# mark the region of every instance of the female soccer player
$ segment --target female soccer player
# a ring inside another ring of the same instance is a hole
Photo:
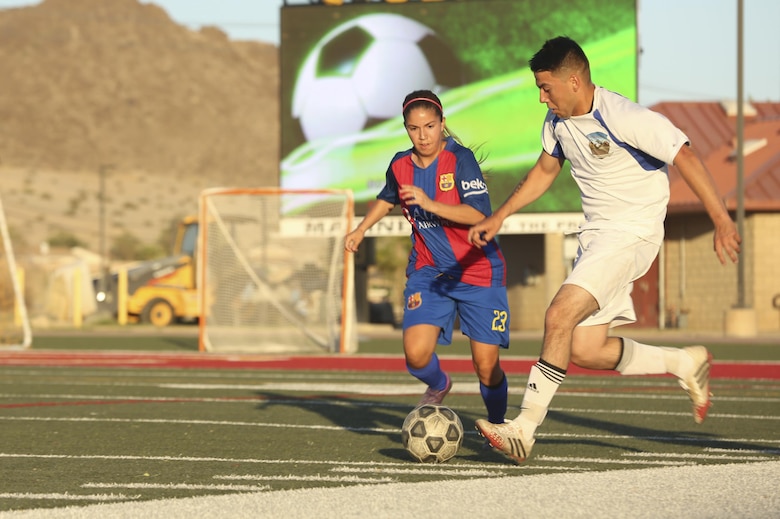
[[[469,337],[473,362],[490,423],[503,423],[507,407],[507,381],[499,361],[499,348],[507,348],[509,341],[509,318],[505,279],[506,267],[503,255],[495,239],[479,249],[468,241],[468,228],[491,214],[489,195],[479,164],[471,150],[460,143],[446,127],[441,101],[432,91],[420,90],[406,96],[402,109],[405,127],[413,147],[395,154],[386,173],[386,184],[360,224],[345,237],[345,249],[356,252],[368,229],[399,205],[412,228],[412,245],[407,268],[407,281],[404,293],[403,342],[406,364],[410,373],[429,387],[418,404],[440,404],[452,387],[450,377],[441,368],[435,351],[437,344],[450,345],[455,318],[459,316],[462,333]]]

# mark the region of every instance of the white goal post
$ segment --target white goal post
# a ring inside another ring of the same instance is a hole
[[[17,267],[11,240],[1,199],[0,200],[0,348],[29,348],[32,342],[32,333],[24,297],[21,272]]]
[[[344,250],[343,237],[353,225],[355,204],[350,190],[259,188],[214,188],[205,190],[200,194],[197,269],[200,310],[199,325],[200,350],[214,352],[271,353],[315,352],[352,353],[358,350],[354,288],[354,256]]]

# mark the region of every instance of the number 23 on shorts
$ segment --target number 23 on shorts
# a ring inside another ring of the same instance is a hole
[[[495,331],[504,332],[506,328],[506,323],[508,316],[508,312],[501,310],[493,310],[494,316],[491,328]]]

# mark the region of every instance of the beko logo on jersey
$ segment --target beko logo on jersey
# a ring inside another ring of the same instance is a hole
[[[476,190],[483,189],[481,190],[487,189],[486,183],[479,179],[475,179],[470,181],[461,180],[461,185],[462,189],[466,190],[473,189],[478,189]]]
[[[474,179],[469,181],[461,180],[461,189],[466,192],[463,197],[479,194],[487,193],[487,185],[483,180],[479,179]]]

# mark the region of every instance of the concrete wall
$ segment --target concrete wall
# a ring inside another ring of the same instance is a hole
[[[734,264],[721,265],[713,250],[712,225],[705,215],[668,216],[666,224],[666,237],[664,248],[666,301],[664,309],[670,325],[693,330],[723,330],[724,313],[736,303],[737,270]]]
[[[682,308],[683,322],[687,328],[696,331],[724,330],[724,315],[738,304],[738,267],[729,260],[725,266],[720,264],[713,250],[713,231],[711,221],[704,215],[680,215],[667,218],[667,233],[665,242],[666,294],[666,309],[672,316]],[[780,311],[772,306],[774,296],[780,292],[780,214],[764,213],[754,213],[745,216],[741,261],[744,267],[744,302],[746,307],[754,309],[756,316],[756,331],[763,332],[780,330]]]
[[[546,280],[548,275],[545,269],[545,248],[544,235],[502,235],[499,241],[507,263],[507,288],[510,310],[510,329],[515,331],[522,330],[543,330],[543,317],[547,305],[546,294]]]
[[[748,245],[752,251],[753,294],[752,303],[756,312],[757,328],[759,332],[780,330],[780,309],[773,307],[773,301],[776,297],[780,305],[780,213],[762,213],[749,216],[752,243]]]
[[[564,235],[560,233],[550,233],[542,235],[502,235],[499,241],[507,262],[507,285],[511,316],[511,330],[534,331],[543,330],[545,310],[567,275],[567,261],[564,251]]]

